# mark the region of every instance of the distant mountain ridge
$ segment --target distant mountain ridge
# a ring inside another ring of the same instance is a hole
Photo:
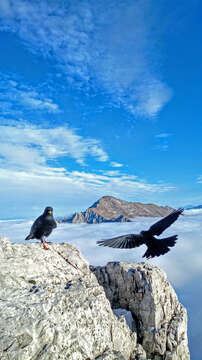
[[[71,217],[62,219],[61,222],[78,223],[87,223],[89,224],[107,222],[126,222],[131,220],[138,216],[149,217],[159,217],[168,215],[174,208],[167,206],[160,206],[153,204],[143,204],[139,202],[130,202],[118,199],[112,196],[104,196],[98,200],[91,206],[83,212],[78,212],[74,213]]]

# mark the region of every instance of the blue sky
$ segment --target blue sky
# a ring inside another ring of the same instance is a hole
[[[58,216],[86,208],[103,195],[112,195],[126,200],[177,206],[202,203],[201,135],[202,131],[201,112],[201,69],[202,65],[201,38],[201,5],[198,0],[188,1],[155,1],[87,0],[53,1],[1,0],[0,5],[0,183],[0,218],[36,216],[47,205],[52,205]]]

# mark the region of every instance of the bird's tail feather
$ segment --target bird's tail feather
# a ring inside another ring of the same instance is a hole
[[[173,235],[175,236],[171,236],[166,238],[164,238],[159,241],[163,241],[164,245],[166,245],[168,247],[173,247],[176,243],[177,239],[177,235]]]
[[[177,235],[173,235],[175,236],[172,236],[158,240],[155,243],[155,247],[149,247],[143,256],[143,257],[150,258],[154,258],[152,257],[163,255],[170,251],[170,247],[173,247],[175,244],[177,239]]]

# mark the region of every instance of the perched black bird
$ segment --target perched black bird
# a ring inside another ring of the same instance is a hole
[[[137,247],[143,244],[147,245],[147,249],[143,257],[146,257],[148,259],[158,256],[163,255],[169,251],[171,246],[172,248],[175,244],[177,239],[177,235],[176,235],[161,239],[157,239],[154,235],[160,235],[167,228],[176,221],[179,216],[183,213],[184,209],[180,208],[180,209],[174,211],[170,214],[154,224],[146,231],[142,231],[138,234],[131,234],[120,236],[110,239],[98,241],[99,246],[105,246],[124,249],[133,248]]]
[[[30,233],[25,239],[26,240],[35,239],[33,238],[40,239],[41,241],[43,246],[46,250],[48,249],[45,244],[46,242],[46,237],[48,237],[51,233],[53,229],[57,227],[57,224],[53,216],[53,208],[51,207],[46,207],[43,214],[36,219],[33,224],[31,228]]]

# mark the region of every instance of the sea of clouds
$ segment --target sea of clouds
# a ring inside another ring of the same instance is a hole
[[[201,325],[202,313],[201,307],[202,299],[202,284],[201,280],[202,274],[202,212],[195,212],[191,211],[185,211],[185,215],[180,217],[170,228],[165,231],[162,237],[178,234],[178,240],[176,245],[168,254],[148,261],[166,271],[168,279],[174,287],[180,300],[188,310],[189,322],[188,328],[189,336],[189,342],[192,360],[199,360],[202,352],[202,329]],[[146,247],[142,246],[134,250],[118,249],[97,246],[95,241],[128,233],[135,233],[147,228],[158,219],[141,217],[135,219],[130,223],[106,223],[89,225],[87,224],[58,224],[57,228],[50,236],[49,240],[55,242],[67,242],[72,243],[78,247],[86,259],[93,265],[103,265],[110,261],[137,262],[143,262],[142,255],[144,254]],[[7,236],[12,242],[23,242],[31,227],[33,220],[28,221],[22,220],[0,220],[0,237]]]

